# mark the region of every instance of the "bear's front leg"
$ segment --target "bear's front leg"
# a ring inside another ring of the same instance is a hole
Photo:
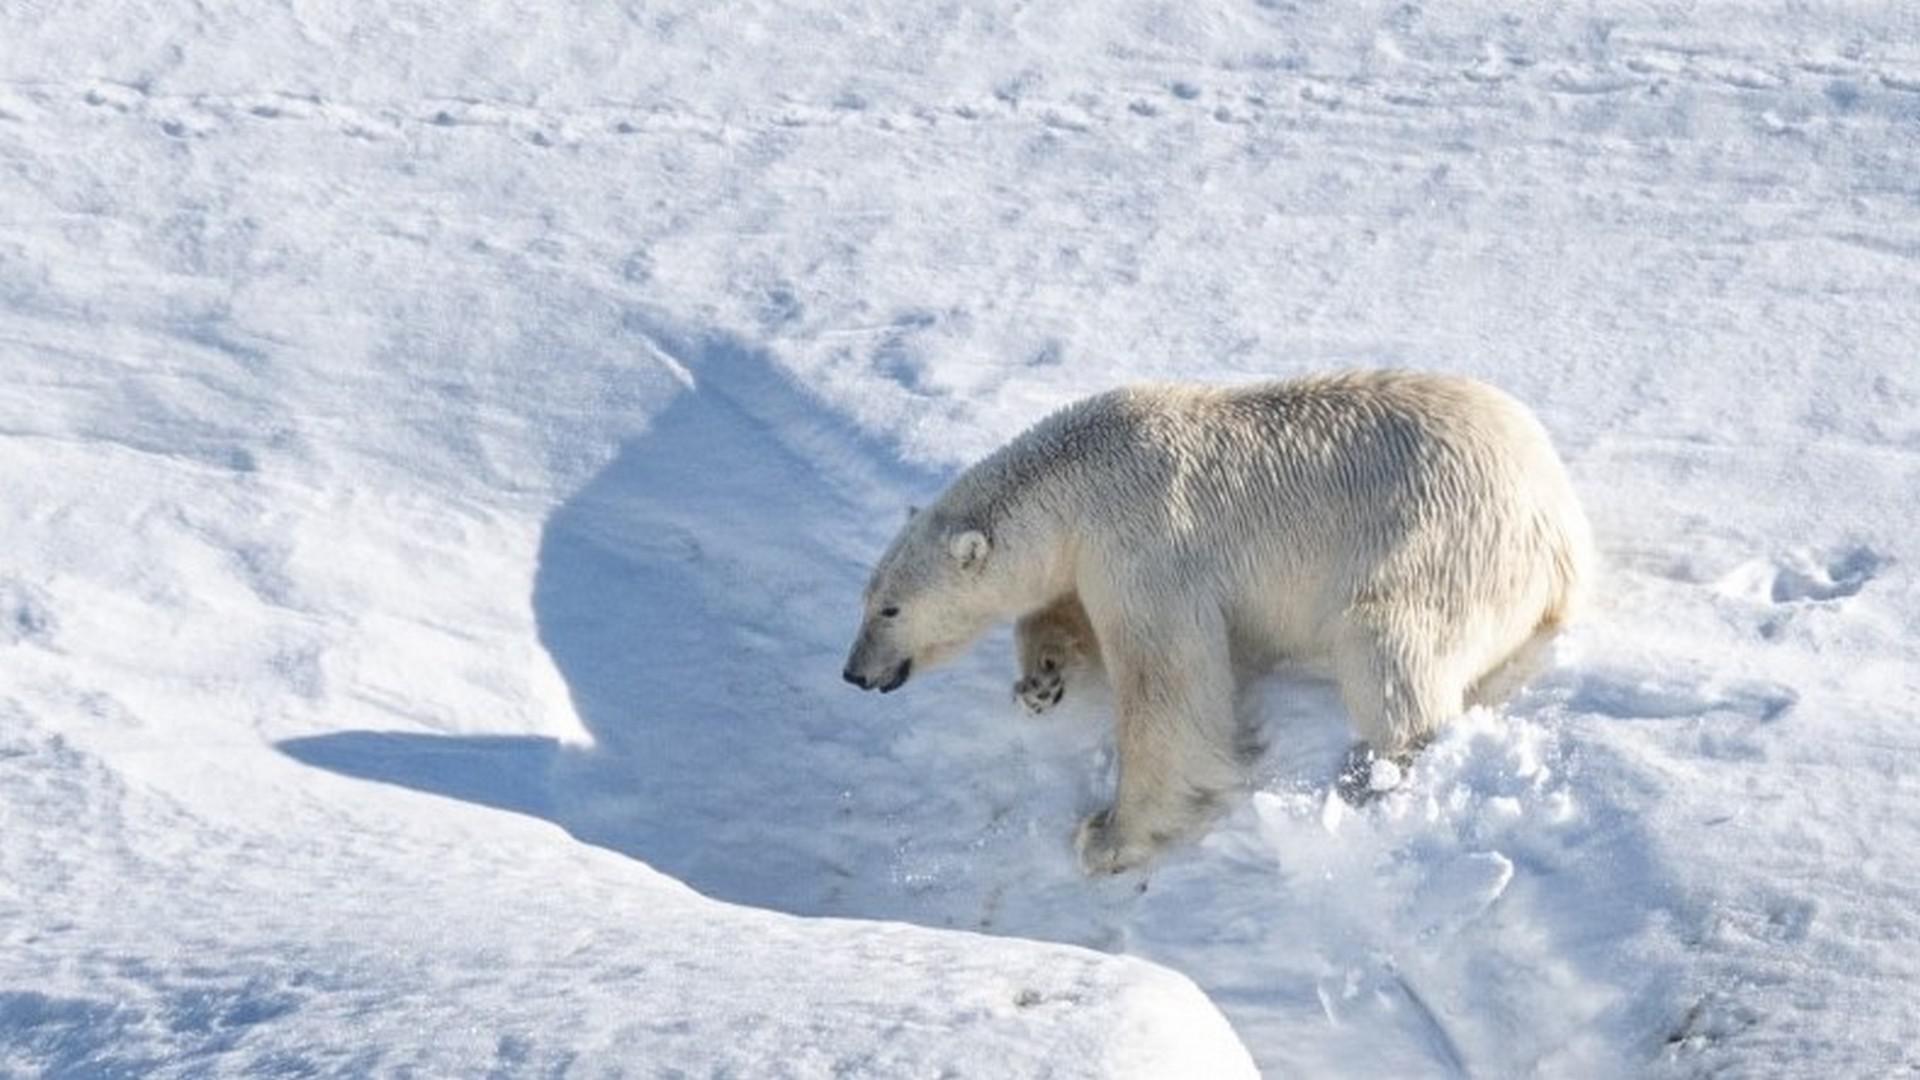
[[[1116,728],[1118,779],[1113,805],[1083,820],[1076,834],[1076,846],[1084,869],[1091,874],[1116,874],[1143,864],[1166,845],[1190,835],[1210,819],[1221,795],[1241,783],[1244,775],[1235,754],[1234,680],[1225,633],[1217,614],[1187,612],[1152,620],[1107,651],[1117,707]]]
[[[1019,676],[1014,685],[1014,695],[1027,711],[1037,715],[1059,704],[1064,694],[1067,676],[1072,667],[1093,654],[1095,638],[1085,612],[1077,596],[1070,593],[1058,601],[1017,621],[1015,631]]]

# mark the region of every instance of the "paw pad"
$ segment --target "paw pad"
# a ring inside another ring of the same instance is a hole
[[[1045,712],[1058,704],[1064,696],[1064,680],[1056,671],[1022,677],[1014,686],[1015,697],[1027,711],[1034,714]]]

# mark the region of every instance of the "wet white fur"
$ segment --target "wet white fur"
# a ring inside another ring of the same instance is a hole
[[[907,657],[918,671],[963,646],[994,621],[1019,617],[1023,665],[1041,653],[1069,656],[1089,629],[1116,698],[1119,777],[1114,805],[1083,823],[1078,841],[1090,871],[1124,870],[1203,822],[1214,797],[1242,781],[1235,699],[1244,680],[1282,659],[1317,666],[1336,678],[1357,733],[1381,755],[1403,759],[1572,614],[1595,563],[1584,515],[1544,430],[1524,406],[1492,387],[1462,378],[1412,373],[1355,373],[1241,387],[1141,386],[1101,394],[1061,409],[961,475],[932,508],[912,518],[876,568],[849,669],[882,673]]]

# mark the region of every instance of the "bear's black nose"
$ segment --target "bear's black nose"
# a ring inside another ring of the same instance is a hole
[[[869,689],[869,683],[866,678],[858,674],[850,668],[843,670],[843,677],[845,681],[863,690]]]

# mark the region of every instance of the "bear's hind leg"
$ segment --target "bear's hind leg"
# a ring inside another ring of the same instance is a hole
[[[1157,613],[1151,624],[1157,637],[1150,642],[1133,635],[1106,642],[1105,653],[1116,700],[1118,779],[1113,805],[1085,819],[1075,837],[1083,867],[1090,873],[1117,873],[1144,863],[1167,844],[1191,833],[1211,817],[1221,795],[1245,779],[1236,749],[1235,684],[1223,622],[1217,612]]]
[[[1059,704],[1064,694],[1067,675],[1075,664],[1096,653],[1097,643],[1085,611],[1077,595],[1069,593],[1058,601],[1017,621],[1014,633],[1020,675],[1014,685],[1014,695],[1027,711],[1037,715]]]
[[[1335,674],[1352,724],[1375,758],[1403,768],[1440,725],[1462,712],[1464,688],[1450,683],[1440,663],[1432,656],[1430,638],[1435,636],[1416,619],[1391,620],[1351,619],[1334,655]]]

